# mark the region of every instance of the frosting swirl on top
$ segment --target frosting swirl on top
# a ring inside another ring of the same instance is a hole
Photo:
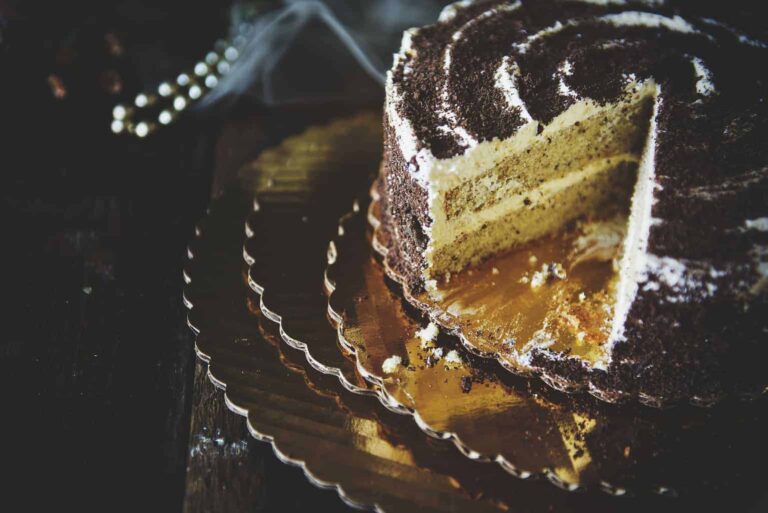
[[[446,7],[436,25],[411,30],[388,78],[388,99],[409,127],[401,132],[401,145],[411,148],[409,159],[424,148],[438,159],[460,154],[483,140],[509,137],[523,124],[534,121],[545,124],[583,97],[606,103],[624,93],[627,82],[652,78],[661,85],[663,96],[672,95],[691,104],[716,95],[748,97],[756,101],[764,97],[765,70],[758,66],[746,69],[740,63],[764,61],[766,45],[758,38],[741,32],[702,13],[680,7],[680,2],[612,0],[532,1],[463,1]]]

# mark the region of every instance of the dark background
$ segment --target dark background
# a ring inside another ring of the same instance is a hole
[[[0,511],[180,511],[185,505],[188,511],[348,511],[332,491],[320,491],[308,483],[299,469],[280,464],[268,445],[249,439],[242,419],[227,412],[221,397],[205,379],[203,366],[196,362],[181,295],[185,247],[213,191],[213,183],[282,137],[327,114],[299,106],[266,109],[251,101],[184,116],[178,123],[143,141],[110,133],[111,111],[116,102],[130,100],[142,89],[187,69],[228,32],[228,2],[184,2],[177,0],[100,2],[0,1],[0,298]]]
[[[174,76],[201,58],[228,29],[227,2],[138,1],[106,2],[0,2],[0,229],[2,302],[0,308],[0,511],[181,511],[185,503],[189,511],[347,511],[333,491],[320,491],[306,481],[300,470],[278,462],[269,445],[249,440],[242,418],[230,414],[196,362],[181,295],[185,247],[208,202],[215,170],[225,173],[280,137],[301,128],[301,117],[294,113],[268,132],[259,128],[263,110],[252,104],[185,116],[180,122],[145,140],[116,136],[109,129],[113,104],[132,98],[144,87]],[[239,133],[240,139],[228,143],[227,134]],[[233,130],[232,124],[252,130]]]

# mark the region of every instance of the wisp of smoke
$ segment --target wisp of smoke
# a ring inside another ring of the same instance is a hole
[[[262,14],[247,22],[242,22],[242,10],[233,9],[233,26],[246,27],[239,58],[228,75],[205,98],[200,107],[209,106],[226,98],[254,96],[262,103],[268,105],[307,100],[320,97],[327,98],[329,85],[320,75],[360,72],[370,77],[369,81],[383,86],[386,69],[391,65],[391,53],[396,52],[403,29],[432,22],[445,2],[433,0],[283,0],[278,8]],[[367,94],[360,88],[360,95]]]

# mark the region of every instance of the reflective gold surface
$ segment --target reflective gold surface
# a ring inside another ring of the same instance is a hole
[[[411,449],[383,434],[373,414],[354,413],[340,404],[340,392],[310,379],[308,370],[286,361],[264,337],[276,337],[261,330],[259,318],[254,316],[248,305],[248,289],[243,280],[240,247],[243,238],[241,221],[248,206],[242,194],[230,193],[214,204],[209,215],[198,230],[199,236],[190,246],[190,261],[185,271],[185,302],[190,309],[189,324],[197,332],[196,347],[199,356],[208,362],[210,379],[226,391],[227,405],[235,412],[247,417],[249,430],[257,439],[270,442],[281,460],[302,467],[308,478],[318,486],[335,488],[343,499],[354,506],[393,512],[450,511],[498,511],[505,505],[498,499],[477,499],[462,487],[453,475],[421,465]],[[451,451],[452,460],[464,461],[463,457]]]
[[[424,430],[436,437],[449,438],[470,458],[496,461],[513,474],[526,476],[540,473],[563,488],[600,487],[613,493],[695,489],[703,473],[710,479],[731,479],[713,468],[711,455],[726,449],[716,441],[724,436],[762,445],[760,430],[765,424],[765,405],[732,404],[710,412],[688,407],[667,411],[651,411],[638,405],[610,406],[587,395],[572,396],[558,393],[533,381],[509,375],[497,363],[467,353],[453,336],[440,335],[433,343],[419,337],[428,322],[402,298],[399,285],[389,280],[377,256],[373,253],[365,214],[359,210],[345,217],[334,243],[327,275],[327,286],[331,289],[329,305],[342,342],[354,356],[364,377],[378,386],[388,401],[407,407]],[[391,365],[392,357],[400,357],[401,365]],[[447,356],[454,349],[461,362]]]
[[[496,359],[504,366],[523,376],[531,372],[528,362],[533,349],[546,350],[555,355],[568,355],[592,364],[605,359],[617,278],[615,267],[627,218],[622,215],[609,215],[606,219],[581,221],[556,234],[536,240],[456,273],[451,273],[437,282],[435,291],[414,293],[405,292],[410,301],[431,315],[442,327],[460,335],[465,345],[481,356]],[[385,255],[387,243],[384,232],[375,229],[373,246]],[[374,226],[378,225],[379,205],[375,198],[369,209],[369,219]],[[394,271],[388,268],[388,273],[402,283],[402,279],[393,275]]]
[[[347,389],[372,394],[369,385],[356,374],[353,363],[338,351],[335,332],[329,330],[325,314],[327,301],[320,288],[309,288],[307,284],[321,286],[328,240],[335,235],[339,217],[350,208],[356,195],[367,189],[381,155],[381,123],[379,113],[365,113],[311,129],[297,136],[289,138],[277,147],[264,152],[254,161],[242,169],[240,175],[245,187],[255,192],[258,199],[255,210],[248,218],[246,228],[249,238],[245,243],[244,256],[249,265],[248,280],[252,288],[259,293],[262,310],[267,317],[282,326],[285,342],[297,349],[306,350],[308,344],[313,344],[313,353],[306,352],[308,359],[317,370],[336,375]]]
[[[538,240],[440,280],[436,292],[418,295],[417,300],[440,312],[441,321],[453,328],[460,329],[467,342],[483,353],[493,353],[505,363],[526,369],[525,356],[535,347],[547,349],[555,353],[565,353],[592,363],[604,356],[604,346],[610,332],[610,313],[613,307],[615,276],[611,258],[619,252],[616,246],[606,248],[607,258],[593,247],[585,251],[577,251],[579,244],[586,240],[589,229],[606,223],[581,223],[569,230]]]
[[[520,475],[544,473],[563,487],[585,486],[614,492],[676,489],[689,499],[708,490],[722,490],[749,482],[751,468],[765,453],[766,410],[764,400],[746,408],[733,403],[709,412],[681,408],[667,412],[631,407],[607,407],[587,397],[566,397],[542,386],[501,372],[496,364],[459,352],[463,364],[446,366],[443,358],[432,367],[420,368],[425,352],[412,341],[415,330],[427,325],[401,299],[399,288],[386,280],[366,237],[365,215],[361,211],[347,220],[339,238],[338,220],[357,197],[362,207],[380,156],[379,121],[377,115],[363,115],[309,131],[266,153],[243,171],[247,182],[259,195],[258,209],[248,216],[247,229],[250,235],[244,246],[250,286],[259,293],[258,306],[265,316],[276,323],[283,351],[298,349],[308,369],[331,376],[353,393],[377,396],[388,409],[413,414],[419,428],[436,437],[452,439],[471,458],[495,460],[507,470]],[[336,238],[337,260],[329,275],[338,287],[331,300],[338,319],[344,320],[346,348],[338,346],[336,333],[326,319],[328,303],[321,289],[328,241]],[[409,357],[411,367],[385,377],[380,369],[383,361],[394,354]],[[461,464],[450,458],[422,456],[415,459],[439,467],[442,461],[457,473]],[[384,415],[375,417],[391,438],[406,429],[401,422],[383,422]],[[520,498],[520,508],[537,510],[547,500]],[[717,494],[732,505],[750,495]],[[502,488],[523,484],[526,491],[533,483],[508,478]],[[250,358],[247,345],[233,351],[232,358]],[[442,337],[436,343],[449,349],[456,345],[456,339]],[[462,391],[462,377],[472,377],[470,393]],[[623,499],[619,509],[630,509],[640,503]],[[392,417],[369,397],[360,399]],[[465,465],[498,468],[462,459]],[[359,368],[373,384],[361,379]],[[409,448],[420,445],[408,439]]]

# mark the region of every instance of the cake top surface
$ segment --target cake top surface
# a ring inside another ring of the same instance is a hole
[[[400,141],[406,160],[425,148],[437,159],[455,156],[483,141],[510,136],[531,120],[545,124],[584,97],[603,103],[620,98],[629,82],[652,79],[661,85],[662,95],[691,106],[699,113],[736,111],[765,100],[766,69],[762,66],[743,66],[745,62],[764,62],[768,56],[768,39],[756,28],[736,29],[746,23],[722,7],[715,11],[702,7],[703,2],[596,0],[551,0],[519,1],[480,0],[458,2],[447,7],[434,25],[408,31],[389,75],[387,97],[391,123],[404,124]]]

